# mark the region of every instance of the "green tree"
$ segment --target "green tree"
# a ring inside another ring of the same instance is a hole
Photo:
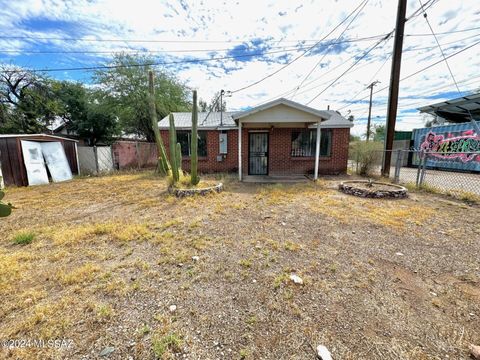
[[[54,120],[61,107],[52,86],[52,80],[44,76],[36,74],[22,68],[11,66],[3,66],[0,70],[0,132],[4,133],[8,132],[19,133],[35,133],[44,131]]]
[[[148,79],[147,75],[149,70],[154,71],[155,79],[155,103],[157,114],[160,119],[175,111],[188,111],[191,107],[188,94],[188,88],[172,75],[155,69],[150,64],[154,62],[153,57],[120,53],[113,57],[108,69],[96,71],[94,79],[105,92],[108,98],[106,102],[112,111],[118,118],[121,127],[124,132],[143,136],[149,141],[155,141],[155,136],[151,124],[151,118],[149,113],[148,94]]]
[[[93,146],[100,142],[110,143],[119,132],[118,123],[115,116],[112,112],[108,100],[108,94],[101,90],[95,89],[87,89],[81,84],[64,81],[56,84],[56,88],[57,96],[63,107],[61,116],[64,118],[67,128],[76,134],[81,138],[87,140],[88,144]]]
[[[376,141],[384,141],[385,137],[385,125],[375,125],[374,127],[373,140]]]

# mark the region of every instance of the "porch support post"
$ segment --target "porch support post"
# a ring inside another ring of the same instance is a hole
[[[320,149],[321,131],[320,124],[320,120],[317,124],[316,140],[315,159],[314,179],[316,181],[318,178],[319,163]]]
[[[240,119],[238,119],[238,171],[239,181],[242,181],[242,125]]]

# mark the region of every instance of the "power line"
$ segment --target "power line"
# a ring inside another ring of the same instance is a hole
[[[439,32],[435,34],[437,35],[447,35],[455,33],[469,32],[470,31],[479,30],[480,28],[480,27],[473,27],[475,28],[470,28],[458,30],[449,31],[445,32]],[[406,34],[403,36],[411,37],[430,36],[432,36],[432,34],[425,33],[422,33],[418,34]]]
[[[423,15],[432,34],[433,35],[442,55],[444,61],[446,65],[457,90],[459,94],[459,95],[463,97],[463,94],[460,89],[453,73],[448,62],[444,52],[433,29],[429,21],[423,5],[421,1],[422,0],[418,0],[423,10]],[[467,108],[466,108],[472,123],[478,133],[480,133],[480,128],[476,123],[469,109]]]
[[[309,72],[303,79],[297,87],[291,97],[292,99],[293,100],[298,90],[303,84],[310,76],[324,59],[328,53],[328,51],[332,45],[333,44],[329,44],[325,50],[323,55],[320,59],[312,68]],[[369,0],[366,0],[358,11],[352,19],[347,25],[337,38],[336,41],[338,41],[349,28],[350,26],[356,19],[360,14],[367,4]]]
[[[78,54],[90,53],[94,54],[99,53],[112,54],[120,52],[127,52],[125,49],[103,51],[101,50],[29,50],[7,49],[5,50],[0,50],[0,53],[38,54],[73,54],[80,53]],[[233,48],[209,49],[186,49],[164,50],[131,49],[133,48],[127,46],[128,52],[136,53],[157,53],[196,52],[204,52],[227,51],[233,51],[237,49]],[[363,41],[366,41],[383,37],[386,34],[380,34],[378,35],[360,38],[345,39],[328,44],[333,45],[347,43],[351,43]],[[307,49],[309,45],[302,46],[300,43],[296,45],[272,46],[267,48],[269,49]],[[256,49],[254,46],[247,46],[241,50]]]
[[[306,105],[308,105],[316,99],[328,89],[332,86],[341,78],[345,75],[354,67],[364,58],[374,49],[382,42],[388,40],[388,38],[392,35],[394,31],[392,30],[387,36],[378,42],[372,47],[369,49],[361,56],[346,70],[332,82],[326,87],[311,99]]]
[[[442,58],[441,60],[440,60],[428,65],[425,67],[416,71],[415,72],[404,77],[399,80],[402,81],[410,78],[414,76],[435,66],[444,61]],[[452,58],[453,57],[480,44],[480,41],[478,41],[466,47],[465,47],[458,51],[452,54],[447,56],[446,59]],[[353,103],[353,102],[348,101],[348,104],[337,109],[339,111],[347,107]],[[374,92],[374,94],[376,94],[389,88],[386,86]],[[368,96],[368,95],[356,101],[360,101],[365,100]]]
[[[31,69],[29,71],[36,72],[48,72],[71,71],[92,71],[106,69],[126,68],[131,67],[142,67],[153,66],[168,65],[190,63],[196,63],[214,61],[233,59],[244,58],[255,56],[259,56],[263,55],[279,53],[290,52],[296,52],[302,49],[294,49],[292,50],[281,50],[269,52],[264,52],[231,56],[214,57],[210,58],[190,59],[186,59],[177,61],[163,62],[155,62],[139,64],[117,65],[107,65],[84,67],[60,68]],[[4,70],[4,72],[18,72],[18,70]]]
[[[250,84],[235,90],[231,91],[232,94],[242,91],[256,85],[273,76],[284,69],[292,64],[304,56],[323,41],[329,36],[360,8],[365,0],[364,0],[345,18],[337,25],[326,35],[319,41],[312,46],[304,52],[289,62],[279,69],[254,82]]]
[[[343,65],[343,64],[356,57],[356,55],[355,55],[345,61],[334,68],[321,75],[321,76],[310,82],[307,85],[312,83],[333,70]],[[406,19],[406,21],[408,21],[414,18],[420,14],[421,8],[419,8]],[[285,96],[293,92],[297,91],[300,86],[298,86],[298,88],[295,88],[273,98],[272,99],[279,97]],[[430,3],[429,6],[430,7],[437,3],[440,0],[430,0],[426,3]],[[304,93],[318,87],[318,86],[311,88],[307,90],[300,93]],[[392,33],[395,29],[390,33],[388,34],[384,34],[384,37]],[[378,72],[374,75],[376,76]],[[263,103],[259,103],[261,104],[265,103],[264,101]],[[358,96],[358,94],[354,96]],[[388,57],[387,60],[385,61],[388,61]],[[380,68],[379,71],[381,70]],[[349,71],[348,69],[347,72]],[[370,82],[372,81],[371,79]]]

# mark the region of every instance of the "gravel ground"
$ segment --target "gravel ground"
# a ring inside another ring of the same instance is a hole
[[[241,184],[225,177],[226,189],[222,194],[179,200],[167,194],[164,182],[145,172],[96,178],[78,179],[71,182],[38,187],[9,189],[5,199],[18,207],[12,216],[0,222],[0,339],[23,340],[23,348],[2,348],[0,357],[18,359],[314,359],[317,345],[324,344],[336,359],[468,359],[468,344],[480,344],[480,252],[479,207],[431,194],[414,193],[404,200],[380,200],[356,198],[337,192],[339,177],[324,179],[318,183],[274,185]],[[57,346],[34,347],[33,340],[65,340]],[[30,234],[34,239],[25,245],[13,243]],[[289,277],[298,274],[304,284],[295,284]]]

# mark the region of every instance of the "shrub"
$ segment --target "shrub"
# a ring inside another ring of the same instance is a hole
[[[19,245],[25,245],[31,243],[35,237],[35,234],[32,232],[18,232],[13,238],[13,243]]]
[[[174,333],[159,338],[155,336],[152,341],[152,349],[154,354],[157,358],[161,358],[169,351],[176,353],[181,351],[182,341],[181,337]]]
[[[355,162],[356,169],[356,173],[359,175],[365,176],[370,174],[375,165],[381,164],[383,144],[379,142],[369,141],[370,142],[362,141],[359,141],[351,143],[349,153],[349,158]]]

